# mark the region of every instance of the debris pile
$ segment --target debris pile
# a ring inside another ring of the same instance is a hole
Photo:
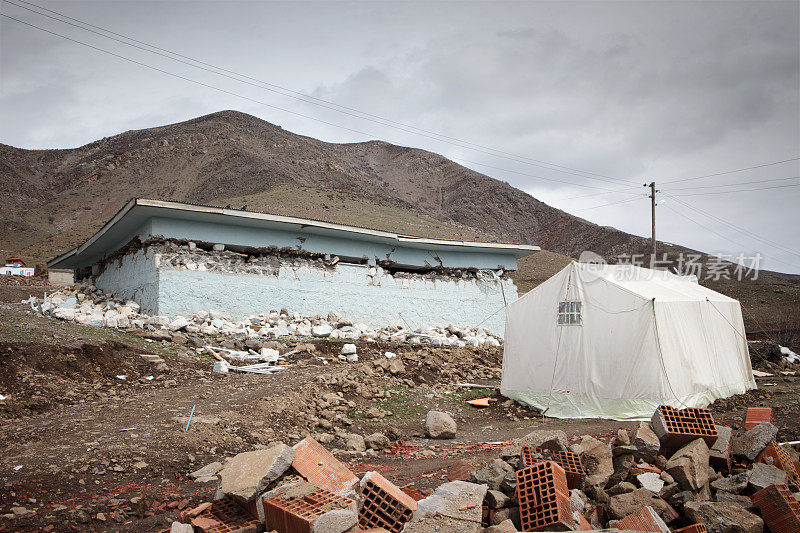
[[[429,494],[409,486],[401,489],[375,470],[357,476],[310,436],[291,447],[281,443],[230,458],[225,466],[216,463],[209,471],[218,471],[218,489],[214,500],[182,513],[182,522],[173,524],[174,532],[191,525],[197,531],[345,532],[362,530],[409,533],[443,531],[499,533],[522,531],[591,531],[606,528],[628,531],[702,533],[795,533],[800,531],[798,452],[776,441],[777,432],[767,408],[751,408],[744,428],[728,428],[715,424],[709,409],[658,407],[650,422],[642,422],[632,434],[622,428],[615,434],[568,438],[562,430],[539,430],[503,446],[500,456],[475,467],[460,459],[453,464],[448,481]]]
[[[189,334],[213,337],[221,335],[243,340],[252,338],[273,339],[318,338],[390,342],[452,347],[499,347],[502,339],[485,328],[450,326],[412,330],[401,320],[382,328],[373,328],[333,312],[325,316],[303,316],[298,312],[290,313],[287,309],[274,310],[236,322],[225,314],[212,310],[199,312],[190,317],[149,316],[141,312],[140,305],[133,301],[124,301],[104,292],[87,281],[44,296],[41,300],[33,296],[21,303],[30,305],[33,310],[59,319],[92,326],[157,331],[167,334]]]

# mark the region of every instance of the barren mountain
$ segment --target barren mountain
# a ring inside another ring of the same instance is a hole
[[[376,141],[335,145],[295,134],[250,115],[230,110],[171,125],[127,132],[74,149],[52,150],[24,150],[0,144],[0,180],[5,224],[0,230],[0,253],[41,262],[85,240],[133,196],[218,205],[319,219],[422,236],[491,240],[536,244],[549,251],[522,261],[516,281],[524,291],[562,267],[569,258],[589,249],[609,258],[622,254],[649,253],[648,240],[608,227],[600,226],[542,203],[526,193],[430,152]],[[787,301],[776,308],[789,309],[800,285],[788,277],[767,276],[760,283],[729,286],[724,283],[714,287],[765,307],[764,291]],[[673,254],[686,248],[664,247]]]

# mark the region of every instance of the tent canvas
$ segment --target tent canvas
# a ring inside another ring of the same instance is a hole
[[[716,400],[755,388],[739,301],[704,287],[686,278],[665,271],[645,269],[631,265],[602,265],[573,262],[552,277],[507,307],[501,394],[559,418],[607,418],[619,420],[648,420],[658,405],[667,404],[677,407],[704,407]]]

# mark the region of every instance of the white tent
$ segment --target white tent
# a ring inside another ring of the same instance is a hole
[[[558,273],[507,307],[505,340],[501,389],[502,394],[558,418],[608,418],[620,420],[649,419],[658,405],[667,404],[677,407],[705,407],[715,400],[756,388],[752,372],[739,302],[702,286],[691,280],[665,271],[644,269],[630,265],[599,265],[573,262]]]

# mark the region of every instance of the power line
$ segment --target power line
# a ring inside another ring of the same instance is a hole
[[[15,0],[42,10],[76,22],[75,24],[7,0],[2,1],[28,11],[126,45],[196,68],[285,96],[297,95],[304,102],[315,105],[359,119],[369,121],[442,142],[469,149],[489,155],[543,168],[550,170],[596,180],[623,183],[625,180],[519,155],[474,143],[393,120],[339,104],[271,83],[163,48],[115,32],[23,0]],[[139,46],[90,29],[84,26],[97,29],[101,31],[144,46]]]
[[[738,182],[727,184],[720,184],[704,186],[690,187],[686,187],[670,188],[669,191],[686,190],[705,189],[723,187],[729,187],[750,184],[754,184],[765,183],[775,181],[782,181],[789,180],[800,179],[800,176],[793,177],[777,178],[758,180],[743,182]]]
[[[677,210],[666,204],[660,204],[664,207],[674,212],[680,216],[707,230],[730,242],[739,246],[747,246],[732,239],[701,223],[685,214]],[[791,264],[774,257],[770,258],[773,260],[794,268],[800,268],[800,265]]]
[[[660,181],[661,184],[675,183],[692,180],[701,179],[746,171],[785,163],[800,160],[800,156],[779,161],[773,162],[727,171],[704,175],[664,181]]]
[[[691,193],[672,195],[674,197],[680,196],[682,197],[689,196],[708,195],[725,194],[732,193],[749,192],[783,188],[800,187],[800,184],[791,184],[787,185],[780,185],[758,188],[743,189],[735,190],[713,191],[707,192]]]
[[[663,193],[668,197],[672,198],[677,202],[694,211],[711,219],[728,226],[737,231],[745,234],[755,239],[763,242],[780,250],[800,257],[800,253],[784,246],[776,242],[759,235],[745,228],[741,227],[707,211],[705,211],[674,196],[667,193]]]
[[[593,206],[585,208],[570,210],[572,212],[577,212],[586,211],[618,204],[627,203],[633,201],[638,200],[643,197],[647,197],[637,193],[636,197],[608,203],[600,205]]]
[[[538,179],[566,184],[574,186],[596,189],[607,191],[610,193],[619,193],[619,191],[596,186],[574,183],[574,182],[541,176],[515,170],[503,168],[483,163],[457,158],[451,158],[452,161],[465,165],[475,165],[505,172],[513,173]],[[636,189],[639,187],[628,187],[632,189]],[[630,194],[632,193],[625,192],[625,194]]]

